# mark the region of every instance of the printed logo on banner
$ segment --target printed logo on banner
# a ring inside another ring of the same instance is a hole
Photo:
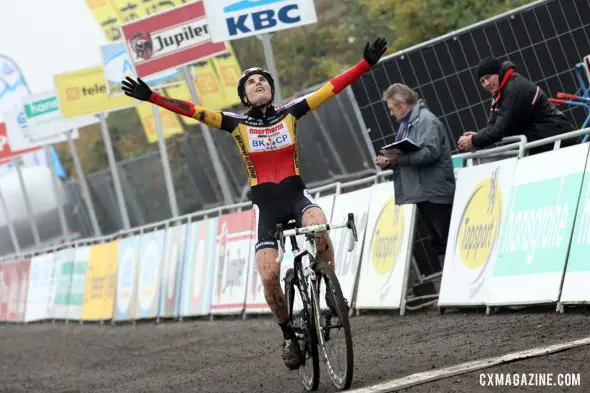
[[[121,26],[128,52],[138,76],[142,78],[163,71],[173,69],[196,62],[227,51],[225,43],[213,43],[210,38],[208,22],[202,2],[198,1],[173,8],[169,10],[127,23]]]
[[[130,307],[135,293],[137,265],[137,247],[139,240],[138,236],[133,237],[121,240],[119,247],[120,253],[118,265],[118,278],[116,304],[118,312],[115,319],[124,319],[134,316],[130,315]]]
[[[223,21],[225,23],[216,23],[211,26],[213,41],[217,42],[245,37],[257,34],[270,32],[318,22],[313,0],[204,0],[205,5],[209,19]]]
[[[140,58],[146,60],[152,57],[153,49],[153,45],[151,36],[149,33],[141,32],[137,32],[131,40],[131,46],[137,58]]]
[[[144,234],[142,238],[141,245],[142,252],[139,272],[138,287],[137,291],[138,299],[137,310],[136,314],[143,318],[156,317],[158,304],[156,300],[159,298],[159,291],[160,275],[163,245],[165,233],[165,229],[160,231]]]
[[[394,266],[402,247],[404,231],[404,207],[395,204],[395,198],[391,196],[382,209],[380,213],[372,235],[370,252],[371,258],[371,263],[376,273],[382,276],[387,276],[386,280],[380,289],[381,299],[385,297],[389,291],[391,286],[390,280],[394,272]]]
[[[475,297],[481,288],[485,274],[486,268],[481,268],[489,263],[491,254],[497,243],[503,215],[502,196],[502,190],[498,182],[499,167],[493,173],[491,177],[483,180],[473,189],[461,216],[460,225],[455,243],[455,254],[459,256],[462,263],[471,270],[482,269],[471,283],[470,297]]]

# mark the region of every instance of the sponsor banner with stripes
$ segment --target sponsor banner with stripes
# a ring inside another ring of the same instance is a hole
[[[29,259],[26,260],[0,263],[0,321],[20,322],[24,321],[27,303],[30,263]]]
[[[55,273],[56,287],[54,311],[53,319],[67,319],[68,309],[70,298],[70,294],[72,279],[74,264],[75,248],[62,249],[56,253],[56,268]]]
[[[180,312],[182,316],[198,316],[210,314],[211,296],[213,278],[213,272],[215,257],[215,242],[218,222],[218,218],[213,218],[202,221],[189,224],[189,228],[186,240],[184,265],[182,270],[180,306]]]
[[[118,276],[116,292],[116,306],[113,318],[117,321],[130,320],[135,318],[135,308],[138,270],[138,262],[140,250],[140,235],[120,239],[118,251]]]
[[[190,245],[185,240],[187,233],[188,224],[184,224],[168,228],[166,234],[162,273],[160,288],[160,302],[158,316],[165,318],[175,317],[179,315],[179,311],[178,307],[180,295],[180,280],[182,276],[182,270],[184,266],[185,247]]]
[[[74,261],[71,279],[71,283],[67,314],[67,319],[72,320],[80,320],[81,318],[82,307],[84,300],[84,296],[86,284],[86,278],[90,253],[90,247],[88,246],[76,248],[75,252]]]
[[[155,318],[157,314],[159,303],[159,287],[161,276],[161,271],[164,248],[165,230],[161,230],[143,234],[140,243],[140,254],[137,285],[137,300],[135,306],[135,319]]]

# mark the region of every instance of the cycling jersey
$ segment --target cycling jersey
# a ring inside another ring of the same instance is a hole
[[[252,187],[265,183],[279,183],[290,176],[299,176],[299,158],[297,144],[297,122],[304,115],[316,109],[323,103],[337,94],[349,85],[362,74],[370,69],[370,65],[363,59],[358,64],[342,74],[332,79],[317,91],[305,97],[295,100],[284,106],[268,106],[264,114],[260,108],[255,108],[242,115],[226,112],[213,111],[193,104],[189,102],[163,97],[154,92],[150,98],[150,102],[186,116],[192,117],[210,126],[230,132],[240,151]]]

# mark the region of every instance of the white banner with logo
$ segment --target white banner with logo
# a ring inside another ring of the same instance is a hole
[[[18,65],[11,59],[3,55],[0,55],[0,120],[3,113],[14,108],[15,103],[28,94],[28,90],[24,78],[19,69]]]
[[[455,193],[440,291],[439,296],[438,307],[467,305],[471,306],[484,305],[489,295],[489,279],[495,262],[501,226],[508,201],[512,180],[518,159],[514,158],[480,165],[458,169]]]
[[[348,300],[348,304],[352,306],[354,292],[359,270],[361,253],[365,235],[369,208],[369,201],[371,200],[372,188],[367,188],[336,196],[335,204],[331,220],[334,224],[340,224],[346,221],[349,213],[354,213],[354,218],[358,236],[358,240],[352,253],[347,250],[349,231],[346,227],[330,231],[330,236],[333,244],[335,257],[335,269],[344,297]]]
[[[501,229],[498,252],[491,279],[491,290],[487,304],[493,306],[557,302],[559,296],[574,224],[576,208],[578,204],[589,147],[588,143],[577,145],[526,157],[518,161],[513,179],[509,202]]]
[[[561,294],[559,301],[564,304],[587,303],[590,301],[590,266],[588,262],[588,255],[590,255],[590,165],[586,164],[580,198],[578,204],[574,230],[572,235],[570,248],[567,260],[566,270]],[[590,57],[586,58],[590,61]]]
[[[220,216],[217,234],[217,242],[213,292],[211,310],[212,314],[233,314],[242,312],[245,307],[251,252],[255,245],[252,234],[255,216],[253,209],[248,211]]]
[[[179,302],[179,310],[181,316],[198,316],[210,314],[211,304],[211,295],[213,287],[213,278],[214,266],[216,258],[216,236],[218,225],[218,217],[188,224],[187,235],[184,250],[184,263],[181,271],[182,276],[180,281],[182,285],[178,293],[180,297]]]
[[[138,274],[137,297],[135,315],[135,319],[150,318],[155,318],[158,310],[159,293],[161,277],[162,261],[164,249],[165,229],[157,231],[143,234],[140,243],[140,254]]]
[[[373,186],[362,256],[358,290],[355,300],[355,309],[399,309],[404,295],[403,290],[408,277],[411,258],[410,252],[413,241],[413,222],[415,214],[415,205],[396,205],[393,186],[391,181]]]
[[[30,95],[21,99],[29,130],[29,134],[32,141],[36,141],[40,143],[47,144],[50,138],[62,137],[64,132],[99,123],[99,118],[92,115],[88,115],[65,119],[62,116],[56,90],[51,90],[38,94]]]
[[[130,320],[134,318],[137,288],[138,267],[140,250],[140,235],[120,239],[118,249],[118,278],[116,290],[116,297],[115,302],[116,306],[113,318],[117,321],[126,320]]]
[[[186,247],[190,247],[190,244],[185,241],[188,225],[185,224],[168,228],[166,233],[165,246],[162,270],[162,275],[160,287],[160,303],[158,315],[165,318],[175,317],[179,315],[178,307],[180,295],[180,285],[184,263]]]
[[[90,255],[90,247],[86,246],[87,247],[79,247],[75,249],[74,263],[71,281],[69,300],[67,315],[67,320],[80,320],[81,318],[82,307],[84,302],[84,297],[88,264]]]
[[[228,41],[241,38],[317,23],[317,16],[313,0],[204,0],[206,14],[208,19],[216,22],[209,25],[212,42]]]
[[[26,150],[42,146],[59,143],[67,141],[67,135],[63,133],[59,134],[55,134],[49,137],[41,139],[33,140],[32,134],[35,131],[30,128],[23,109],[21,108],[16,108],[12,110],[4,113],[6,124],[6,130],[9,143],[12,150]],[[77,128],[72,134],[72,139],[76,139],[80,136]]]
[[[54,303],[56,288],[55,276],[56,254],[51,253],[32,257],[31,262],[29,280],[29,284],[25,317],[25,322],[53,319]]]

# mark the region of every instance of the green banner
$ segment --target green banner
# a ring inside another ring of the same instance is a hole
[[[574,174],[560,177],[516,186],[512,190],[508,207],[500,235],[500,248],[493,273],[493,277],[525,275],[542,273],[559,272],[563,270],[574,222],[574,215],[578,200],[583,173]]]

